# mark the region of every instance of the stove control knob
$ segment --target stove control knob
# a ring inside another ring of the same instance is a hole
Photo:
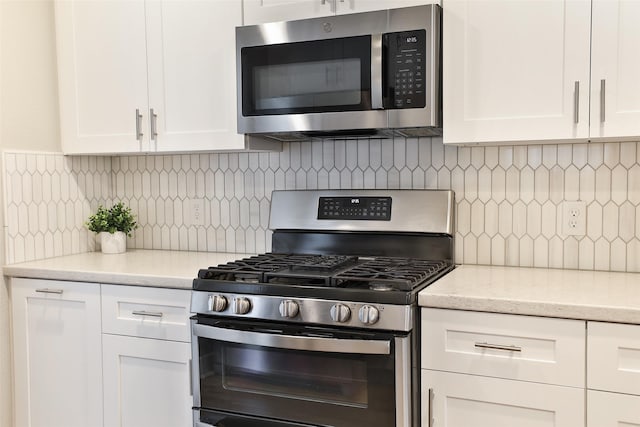
[[[279,305],[279,312],[282,317],[287,318],[293,318],[297,316],[299,312],[299,308],[298,303],[292,300],[282,300]]]
[[[338,304],[332,305],[330,312],[331,319],[336,322],[342,323],[346,322],[350,319],[351,313],[349,307],[343,304]]]
[[[209,295],[208,302],[208,311],[220,312],[224,311],[227,307],[227,300],[224,296],[220,295]]]
[[[234,305],[233,310],[234,314],[238,314],[243,315],[248,313],[251,309],[251,303],[249,299],[242,297],[238,297],[234,299]]]
[[[365,305],[360,308],[359,313],[359,319],[363,324],[368,325],[372,325],[378,322],[379,318],[379,310],[375,307],[369,305]]]

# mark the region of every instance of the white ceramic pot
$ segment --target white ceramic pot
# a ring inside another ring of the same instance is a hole
[[[103,232],[99,233],[101,241],[101,249],[102,253],[109,254],[117,254],[126,252],[126,233],[119,231],[112,233],[107,232]]]

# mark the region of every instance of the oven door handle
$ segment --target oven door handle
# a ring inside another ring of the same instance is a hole
[[[329,338],[309,336],[295,336],[245,331],[194,324],[193,329],[194,336],[215,340],[234,343],[285,349],[337,353],[389,355],[391,351],[391,342],[384,340],[366,340]]]

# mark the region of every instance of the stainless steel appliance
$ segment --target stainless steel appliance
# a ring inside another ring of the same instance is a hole
[[[282,141],[306,140],[315,137],[337,137],[341,138],[401,135],[406,136],[427,136],[441,134],[440,56],[440,6],[434,4],[422,6],[241,27],[236,29],[236,47],[238,98],[238,133],[258,134]]]
[[[200,270],[193,284],[191,312],[197,313],[192,319],[194,426],[241,427],[329,426],[336,427],[415,427],[419,425],[419,313],[416,293],[453,268],[453,220],[454,196],[452,191],[424,190],[324,190],[320,191],[275,191],[272,195],[270,227],[273,231],[271,252]]]

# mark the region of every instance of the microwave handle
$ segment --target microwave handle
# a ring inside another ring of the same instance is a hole
[[[310,336],[291,336],[223,328],[197,324],[193,324],[193,336],[215,340],[250,345],[295,350],[301,350],[336,353],[363,354],[375,354],[386,355],[390,354],[391,348],[389,341],[375,340],[341,339]]]
[[[371,37],[371,108],[375,110],[378,109],[383,109],[383,80],[382,75],[383,69],[382,46],[382,34],[373,34]]]

